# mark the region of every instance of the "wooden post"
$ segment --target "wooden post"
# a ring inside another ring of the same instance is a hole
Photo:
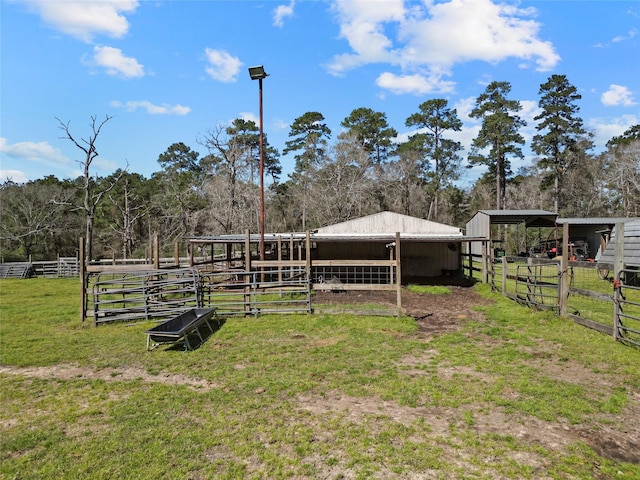
[[[568,270],[569,254],[569,225],[567,221],[563,225],[562,253],[560,266],[561,270],[560,274],[559,297],[559,308],[561,316],[567,316],[567,308],[569,288]]]
[[[250,233],[249,229],[245,229],[245,271],[250,273],[251,269],[251,261],[250,240]]]
[[[295,259],[294,250],[294,243],[293,232],[290,236],[289,245],[289,260],[293,260]]]
[[[484,240],[482,242],[482,282],[486,284],[487,282],[488,284],[488,265],[489,257],[487,251],[488,242]]]
[[[86,281],[86,249],[85,240],[82,236],[79,240],[79,254],[78,252],[79,260],[80,294],[80,318],[81,322],[84,322],[86,318],[87,303],[86,300],[86,287],[87,289]]]
[[[506,286],[508,270],[508,264],[506,256],[501,257],[502,267],[502,296],[506,296],[507,291]]]
[[[180,267],[179,247],[179,243],[176,241],[174,244],[174,253],[175,265],[176,267]]]
[[[402,300],[401,296],[402,292],[402,288],[401,257],[400,236],[400,232],[396,232],[395,248],[396,262],[396,276],[397,310],[397,316],[402,316]]]
[[[155,233],[153,239],[153,264],[155,269],[158,270],[159,268],[159,238],[157,233]]]
[[[277,238],[278,260],[278,279],[279,283],[282,283],[282,268],[283,270],[282,263],[282,240],[280,235],[279,234]]]
[[[248,284],[252,283],[252,276],[250,275],[251,269],[251,253],[250,230],[246,228],[245,233],[245,241],[244,245],[245,253],[245,270],[246,274],[244,277],[244,311],[245,315],[250,312],[251,308],[249,304],[251,299],[251,288]]]
[[[306,267],[308,278],[311,278],[311,251],[310,232],[308,229],[306,232],[306,243],[305,247],[306,261]]]
[[[194,265],[194,253],[195,243],[191,242],[189,242],[188,245],[189,265],[189,266],[193,267]]]
[[[620,222],[615,224],[616,237],[615,235],[614,254],[614,269],[613,273],[614,287],[620,279],[621,273],[624,269],[624,245],[625,227],[624,223]],[[613,331],[614,339],[618,340],[620,336],[618,326],[618,322],[620,311],[620,299],[621,293],[619,288],[615,288],[614,293],[614,308]]]

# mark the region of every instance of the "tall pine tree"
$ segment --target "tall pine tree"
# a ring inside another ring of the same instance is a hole
[[[562,206],[562,180],[576,164],[578,159],[588,150],[592,148],[592,143],[589,136],[584,128],[582,119],[578,116],[579,108],[575,103],[582,98],[576,88],[570,83],[565,75],[553,74],[545,83],[540,86],[539,93],[541,97],[538,104],[543,111],[534,118],[538,122],[536,129],[539,133],[533,137],[532,150],[539,156],[538,165],[545,173],[542,184],[543,187],[553,186],[554,211],[559,213]]]
[[[519,101],[509,100],[507,96],[511,90],[511,84],[507,82],[500,82],[494,81],[487,86],[485,90],[476,100],[476,107],[470,112],[470,117],[482,120],[482,125],[477,137],[473,140],[469,162],[470,166],[482,164],[488,166],[487,178],[495,179],[496,191],[496,208],[500,210],[505,208],[506,182],[507,178],[511,173],[510,156],[524,158],[520,145],[524,145],[524,138],[519,133],[519,129],[527,123],[514,113],[520,111],[522,107]]]

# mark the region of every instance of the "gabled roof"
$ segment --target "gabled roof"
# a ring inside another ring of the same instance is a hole
[[[319,228],[314,236],[321,237],[325,235],[335,236],[340,235],[395,235],[396,231],[406,235],[417,236],[462,236],[461,229],[455,227],[440,223],[392,212],[386,211]]]

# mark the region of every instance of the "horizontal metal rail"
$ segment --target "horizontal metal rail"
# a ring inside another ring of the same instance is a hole
[[[266,313],[311,313],[311,287],[306,270],[296,267],[291,269],[243,272],[234,270],[203,273],[200,279],[200,300],[202,305],[215,308],[219,315],[251,315],[255,316]]]
[[[89,288],[92,311],[95,324],[107,322],[156,319],[160,319],[175,315],[178,312],[198,307],[198,275],[195,269],[176,269],[174,270],[157,270],[137,272],[101,273],[89,276]]]
[[[516,265],[516,275],[512,277],[515,281],[515,293],[514,297],[519,301],[540,308],[557,308],[558,302],[558,274],[547,274],[543,273],[543,267],[536,265]]]

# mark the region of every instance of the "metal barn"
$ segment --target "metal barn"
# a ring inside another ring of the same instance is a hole
[[[534,227],[554,227],[557,214],[543,210],[480,210],[466,223],[466,234],[470,237],[479,237],[489,240],[493,240],[491,237],[491,229],[492,225],[524,225],[525,228]],[[475,255],[481,255],[482,243],[474,242],[471,246],[471,253]]]
[[[312,233],[311,239],[314,243],[311,257],[315,260],[384,260],[390,257],[390,249],[395,245],[396,233],[400,234],[401,245],[402,278],[403,282],[454,274],[462,270],[462,243],[469,241],[459,228],[406,215],[386,211],[375,214],[320,228]]]

